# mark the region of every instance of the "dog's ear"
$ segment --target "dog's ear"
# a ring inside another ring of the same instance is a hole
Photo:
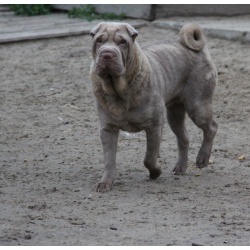
[[[102,23],[97,24],[90,32],[89,35],[93,37],[92,38],[94,37],[97,32],[98,32],[102,25]]]
[[[138,35],[138,33],[135,29],[135,27],[134,29],[131,25],[127,24],[125,26],[130,36],[132,37],[133,41],[135,41],[135,39]]]

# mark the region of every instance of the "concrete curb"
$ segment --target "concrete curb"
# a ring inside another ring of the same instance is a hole
[[[212,28],[208,28],[204,25],[201,24],[200,26],[202,27],[206,35],[215,38],[219,38],[236,41],[240,41],[243,43],[250,43],[250,33],[246,31],[229,30],[223,29]],[[150,23],[154,26],[153,27],[166,29],[170,29],[179,31],[182,27],[184,23],[185,22],[179,22],[167,21],[157,20]]]
[[[5,43],[22,41],[35,40],[52,38],[72,36],[79,35],[84,35],[89,34],[90,30],[99,22],[102,21],[88,22],[80,22],[79,20],[75,23],[63,23],[59,25],[53,27],[53,24],[49,25],[49,23],[47,28],[43,27],[42,29],[37,25],[30,30],[29,29],[28,25],[26,30],[20,31],[11,32],[3,33],[0,35],[0,44]],[[125,21],[129,23],[132,25],[137,29],[148,25],[148,22],[143,20],[127,20]],[[69,22],[71,21],[69,18]]]

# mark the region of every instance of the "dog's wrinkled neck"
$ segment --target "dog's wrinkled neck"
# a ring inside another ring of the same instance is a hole
[[[128,85],[126,80],[123,75],[118,77],[109,75],[102,79],[103,80],[102,85],[104,91],[109,95],[115,96],[113,95],[121,96],[127,91],[128,87]]]

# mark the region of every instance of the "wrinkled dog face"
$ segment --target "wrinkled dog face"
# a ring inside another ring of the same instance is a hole
[[[96,74],[102,78],[113,77],[118,77],[122,75],[126,72],[127,59],[136,36],[138,35],[137,31],[131,26],[127,24],[115,23],[100,23],[89,33],[93,38],[93,43],[92,52],[94,60],[94,66]]]

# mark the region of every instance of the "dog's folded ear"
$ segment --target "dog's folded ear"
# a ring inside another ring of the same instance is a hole
[[[138,35],[138,33],[135,29],[135,27],[134,29],[131,25],[127,24],[125,26],[130,36],[132,37],[133,41],[135,41],[135,39]]]
[[[101,27],[103,23],[102,22],[98,24],[90,31],[89,35],[93,37],[94,37],[97,32],[98,32]]]

